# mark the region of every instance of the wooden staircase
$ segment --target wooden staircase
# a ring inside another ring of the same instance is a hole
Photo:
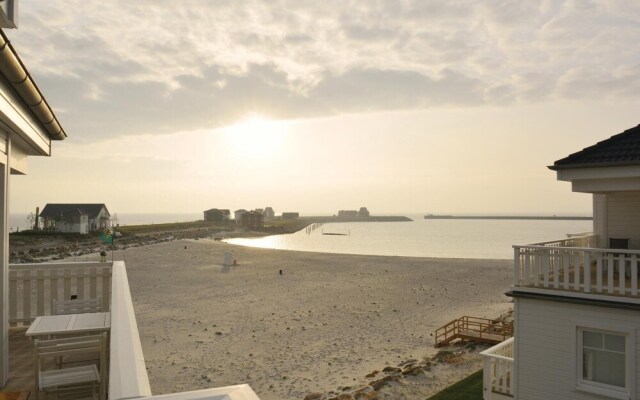
[[[503,319],[490,319],[468,316],[464,316],[448,323],[435,331],[434,339],[435,347],[441,347],[449,344],[457,339],[492,344],[497,344],[513,336],[513,321],[507,321]]]

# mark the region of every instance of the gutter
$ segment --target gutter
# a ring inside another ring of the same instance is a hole
[[[0,72],[11,85],[21,99],[29,108],[52,140],[64,140],[67,136],[40,90],[22,62],[17,53],[2,30],[0,28]]]

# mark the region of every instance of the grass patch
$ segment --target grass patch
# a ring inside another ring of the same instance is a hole
[[[480,370],[450,386],[433,396],[426,400],[483,400],[483,371]]]

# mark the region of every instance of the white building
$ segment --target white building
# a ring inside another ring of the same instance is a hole
[[[105,204],[54,204],[48,203],[38,216],[44,220],[43,228],[60,232],[85,234],[89,232],[93,232],[106,229],[111,227],[111,216]]]
[[[593,197],[593,233],[550,242],[514,246],[514,286],[508,294],[514,298],[515,337],[484,352],[484,399],[515,398],[519,400],[548,399],[637,399],[640,395],[640,297],[638,293],[638,282],[640,250],[640,125],[557,161],[549,168],[556,171],[558,180],[570,182],[574,192],[591,193]]]

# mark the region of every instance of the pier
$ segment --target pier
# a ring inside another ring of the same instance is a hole
[[[438,215],[428,214],[424,216],[424,219],[460,219],[483,220],[589,220],[593,220],[593,217],[583,216],[512,216],[500,216],[496,215],[482,216],[446,215]]]

